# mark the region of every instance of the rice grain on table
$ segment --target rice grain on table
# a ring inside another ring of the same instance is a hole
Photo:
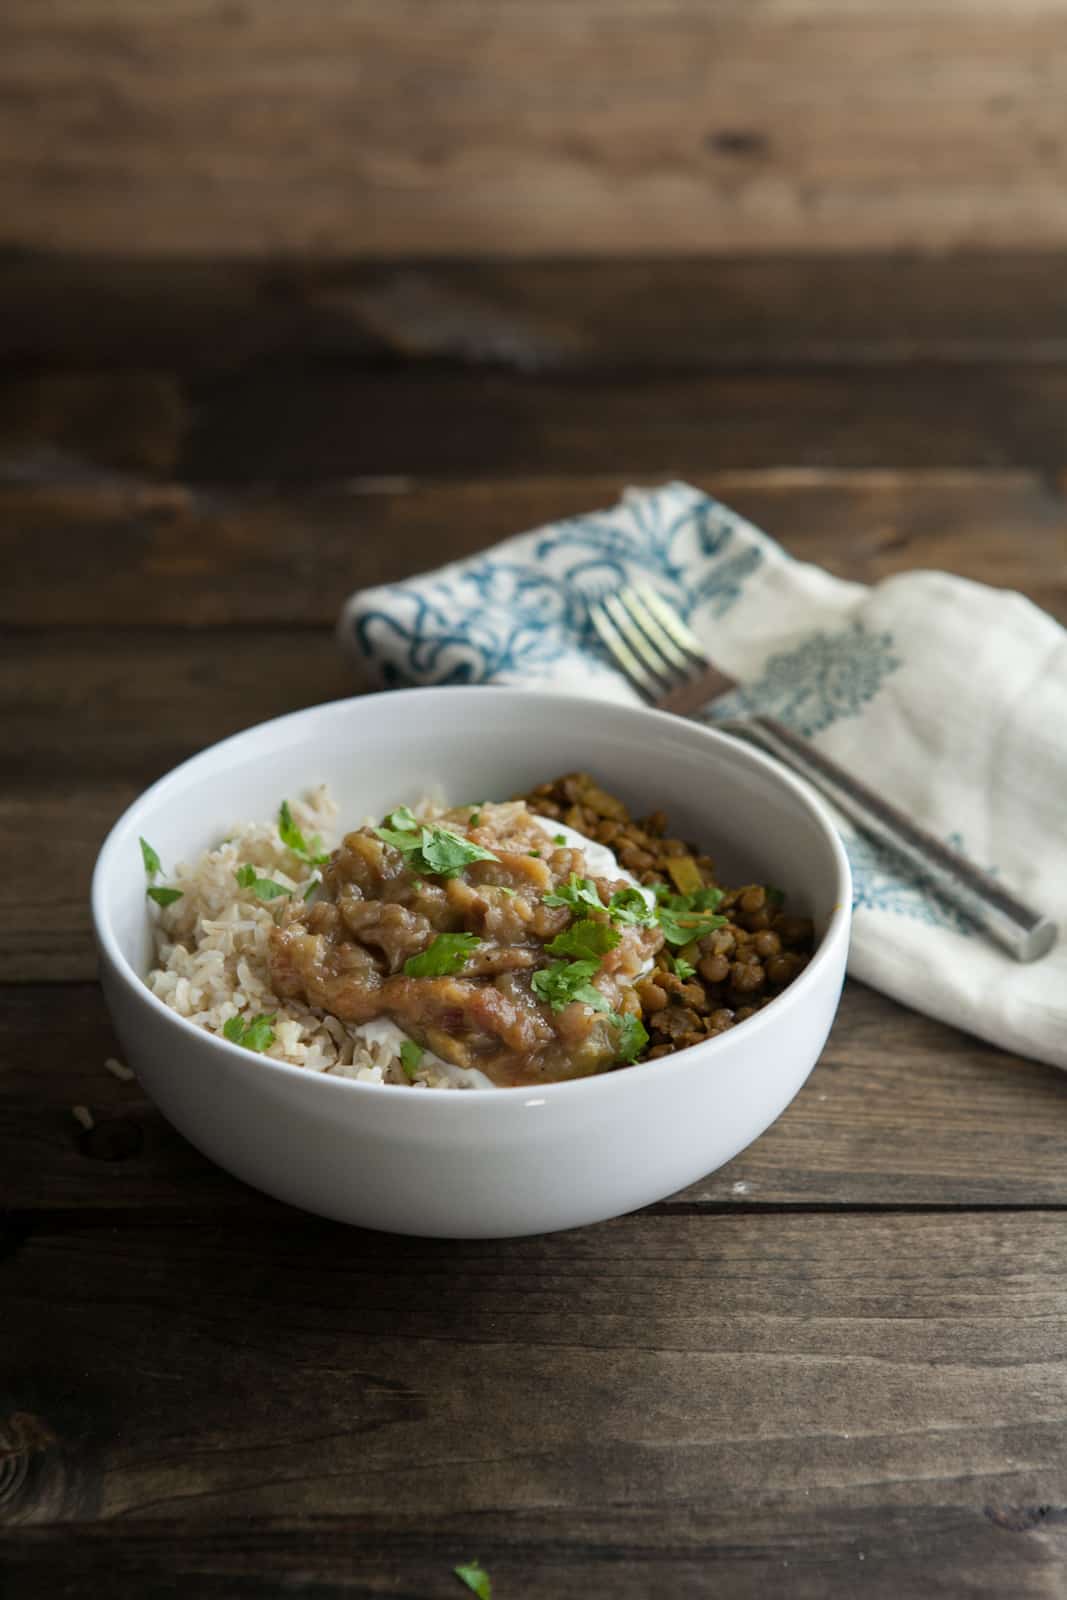
[[[368,1044],[357,1036],[353,1027],[300,1002],[278,998],[271,987],[267,946],[278,901],[264,902],[236,882],[237,868],[250,864],[265,876],[303,895],[312,878],[312,869],[282,843],[276,823],[245,821],[231,827],[224,841],[188,863],[179,863],[165,881],[183,896],[168,907],[154,908],[156,964],[145,980],[157,997],[186,1019],[220,1036],[227,1021],[238,1014],[247,1022],[260,1015],[273,1015],[274,1041],[263,1054],[304,1069],[365,1082],[409,1085],[397,1052],[385,1043]],[[320,834],[327,849],[333,842],[338,808],[324,785],[291,804],[292,818],[305,837]],[[416,1086],[454,1088],[454,1082],[425,1061],[417,1072]]]

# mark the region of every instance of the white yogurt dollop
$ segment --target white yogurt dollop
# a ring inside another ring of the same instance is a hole
[[[550,837],[564,835],[569,846],[582,850],[591,876],[599,878],[626,880],[638,888],[650,906],[655,906],[655,896],[651,890],[639,884],[634,876],[620,865],[614,853],[606,845],[588,838],[577,830],[561,822],[531,813],[531,819]],[[392,1019],[381,1017],[360,1025],[353,1030],[355,1036],[370,1046],[383,1045],[398,1054],[402,1045],[412,1040]],[[478,1069],[464,1069],[446,1061],[424,1046],[421,1060],[459,1087],[482,1088],[495,1088],[491,1079]],[[650,971],[653,963],[650,959],[641,970]]]

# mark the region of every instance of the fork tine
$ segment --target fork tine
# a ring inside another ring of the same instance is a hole
[[[668,689],[676,683],[678,675],[673,669],[671,663],[656,646],[656,641],[649,639],[636,623],[618,595],[611,595],[604,598],[601,604],[630,647],[657,681],[658,690]]]
[[[599,636],[628,679],[639,692],[654,701],[661,690],[659,685],[634,654],[601,604],[597,603],[589,606],[589,616]]]
[[[618,598],[620,602],[663,658],[674,668],[677,674],[688,678],[692,671],[692,662],[677,646],[672,638],[652,614],[635,587],[628,587],[620,591]]]
[[[706,656],[700,641],[692,632],[673,608],[667,603],[647,583],[639,582],[632,587],[649,610],[676,643],[697,662],[706,664]]]

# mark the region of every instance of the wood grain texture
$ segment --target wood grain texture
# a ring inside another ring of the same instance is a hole
[[[1067,621],[1063,298],[1051,264],[871,263],[673,264],[664,277],[633,261],[615,277],[584,267],[262,265],[263,188],[245,168],[246,212],[233,210],[234,163],[269,147],[278,181],[309,159],[284,105],[337,111],[335,90],[314,94],[316,52],[277,53],[281,28],[298,44],[336,23],[335,86],[355,31],[394,28],[415,12],[314,0],[303,10],[183,0],[158,13],[128,0],[79,4],[77,59],[63,53],[74,4],[13,1],[0,24],[22,54],[0,51],[0,87],[50,84],[33,228],[70,180],[62,227],[81,228],[90,205],[102,241],[132,203],[145,215],[138,248],[156,248],[157,203],[195,195],[206,237],[225,211],[249,264],[122,263],[72,282],[69,262],[0,257],[0,348],[10,372],[0,402],[0,719],[0,837],[0,1096],[0,1592],[8,1599],[456,1596],[455,1562],[480,1557],[501,1600],[663,1594],[694,1600],[1060,1599],[1067,1562],[1067,1081],[849,984],[823,1059],[786,1115],[734,1163],[636,1217],[554,1238],[471,1245],[404,1240],[337,1227],[282,1207],[214,1169],[103,1063],[117,1048],[96,984],[85,897],[93,854],[114,817],[150,779],[213,739],[262,718],[349,691],[328,626],[352,586],[402,577],[540,522],[612,502],[627,481],[685,471],[809,559],[866,582],[915,566],[937,566],[1021,590]],[[612,62],[623,32],[748,28],[760,51],[793,29],[827,39],[828,8],[803,0],[707,8],[585,0],[539,13],[505,2],[488,30],[480,4],[467,6],[469,95],[449,115],[479,117],[483,60],[566,21],[578,64],[594,10]],[[973,0],[877,16],[867,0],[834,0],[843,36],[941,38],[951,16],[964,74],[980,52],[989,86],[1012,78],[1009,33],[1046,48],[1061,0],[1002,13]],[[421,97],[440,149],[442,205],[457,170],[428,83],[428,50],[455,79],[450,0],[403,47],[427,76],[406,80],[381,139],[392,139]],[[194,62],[203,167],[169,160],[186,133]],[[4,160],[0,193],[44,125],[33,104]],[[741,125],[718,136],[721,160],[762,161]],[[351,140],[329,179],[338,193],[364,154]],[[949,144],[962,124],[950,95],[937,108]],[[913,161],[909,191],[941,180]],[[626,154],[610,105],[601,131]],[[652,53],[645,79],[655,97],[663,62]]]
[[[500,1514],[481,1509],[461,1517],[398,1509],[367,1516],[189,1522],[100,1522],[12,1530],[0,1548],[0,1574],[7,1578],[6,1600],[37,1600],[44,1591],[73,1600],[96,1600],[102,1589],[116,1600],[169,1600],[177,1593],[213,1600],[295,1593],[311,1600],[456,1600],[461,1593],[451,1568],[478,1551],[489,1566],[499,1600],[584,1600],[604,1594],[628,1600],[666,1593],[674,1600],[764,1600],[768,1593],[785,1600],[899,1600],[904,1592],[938,1600],[957,1600],[962,1591],[975,1600],[1060,1600],[1065,1549],[1063,1506],[991,1502],[980,1510],[904,1503],[855,1507],[810,1500],[800,1510],[785,1510],[757,1493],[739,1510],[657,1508],[651,1513],[625,1502],[600,1514],[567,1515],[559,1506]]]
[[[10,246],[102,251],[351,255],[582,254],[1045,246],[1067,243],[1066,156],[1060,112],[1067,87],[1067,33],[1064,0],[936,0],[887,8],[872,0],[732,0],[711,8],[683,0],[546,0],[540,6],[454,0],[428,8],[417,0],[308,0],[299,8],[183,0],[148,9],[138,0],[7,0],[0,39],[0,136],[4,233]]]
[[[859,984],[850,983],[819,1066],[787,1112],[758,1142],[729,1164],[655,1209],[685,1212],[695,1208],[992,1206],[1067,1207],[1067,1079],[1054,1069],[1023,1061],[904,1008]],[[151,1106],[136,1083],[118,1082],[103,1066],[108,1056],[122,1056],[96,985],[0,987],[0,1208],[10,1207],[29,1220],[55,1216],[120,1219],[123,1225],[232,1215],[294,1221],[294,1214],[227,1176],[198,1154]],[[71,1106],[88,1106],[96,1125],[88,1133],[73,1119]]]
[[[407,372],[375,376],[323,371],[249,375],[220,383],[197,399],[178,474],[202,482],[268,481],[274,484],[378,474],[469,476],[589,472],[645,476],[750,467],[1036,467],[1053,472],[1063,464],[1067,366],[965,368],[767,370],[652,377],[632,384],[595,376],[531,381],[496,373]]]
[[[757,1594],[756,1581],[798,1596],[956,1594],[1054,1596],[1062,1575],[1067,1484],[1065,1232],[1060,1216],[639,1216],[554,1238],[473,1244],[396,1239],[303,1218],[287,1224],[32,1231],[10,1241],[1,1343],[7,1435],[17,1440],[1,1512],[8,1536],[0,1548],[9,1579],[59,1571],[75,1584],[67,1538],[97,1524],[80,1558],[130,1596],[138,1579],[162,1584],[160,1537],[172,1533],[165,1578],[191,1593],[201,1572],[222,1592],[275,1593],[282,1572],[305,1594],[334,1594],[351,1574],[355,1593],[448,1594],[449,1567],[476,1554],[495,1575],[498,1595],[605,1593]]]
[[[640,260],[346,262],[101,258],[14,253],[0,257],[0,360],[37,370],[170,371],[186,376],[215,374],[301,355],[347,361],[448,363],[536,372],[602,369],[628,373],[752,365],[1048,363],[1067,359],[1067,261],[1062,254],[971,254],[942,257],[870,256],[675,258]]]
[[[374,476],[429,476],[459,479],[540,475],[617,474],[628,479],[749,468],[1035,468],[1052,475],[1063,468],[1067,365],[863,367],[655,374],[629,382],[598,373],[528,379],[509,373],[423,369],[384,372],[298,361],[186,385],[167,374],[11,377],[0,384],[0,482],[81,481],[123,473],[211,485],[256,484],[275,488]],[[146,391],[160,402],[138,410]]]
[[[618,472],[476,480],[364,479],[280,492],[118,478],[110,481],[10,485],[0,491],[0,544],[16,552],[0,595],[0,620],[12,628],[333,626],[342,598],[352,590],[413,576],[447,559],[470,555],[512,534],[615,503],[628,481]],[[1062,482],[1027,471],[771,469],[748,472],[701,472],[693,481],[781,541],[792,554],[854,581],[872,582],[912,568],[937,568],[1023,593],[1067,623],[1067,503]],[[58,691],[49,666],[26,685],[20,675],[28,647],[49,661],[69,649],[86,661],[87,643],[43,638],[9,644],[0,693],[11,717]],[[27,715],[18,732],[30,751],[42,735],[40,722]],[[339,693],[338,678],[325,677],[305,691]]]
[[[256,722],[352,692],[357,682],[337,651],[330,628],[342,597],[354,587],[406,577],[440,560],[444,528],[451,557],[471,552],[512,531],[614,501],[624,481],[583,475],[573,479],[342,485],[297,495],[244,494],[125,482],[3,491],[0,510],[13,550],[0,615],[11,626],[0,646],[0,712],[8,735],[0,763],[7,784],[0,808],[9,836],[28,841],[0,880],[0,974],[8,980],[82,979],[95,970],[85,895],[94,854],[113,819],[142,787],[202,747]],[[1024,592],[1067,621],[1067,515],[1061,493],[1033,474],[780,472],[710,476],[703,485],[780,537],[794,556],[826,565],[844,577],[870,582],[913,567],[939,567]]]

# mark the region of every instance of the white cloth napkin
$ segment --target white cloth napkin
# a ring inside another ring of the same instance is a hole
[[[492,682],[533,685],[627,701],[638,698],[610,663],[587,619],[587,601],[637,578],[650,582],[683,614],[719,666],[744,686],[713,709],[712,718],[750,709],[772,712],[1067,928],[1067,632],[1025,598],[935,571],[906,573],[867,588],[791,559],[779,545],[729,509],[684,483],[651,490],[629,490],[617,507],[538,529],[411,581],[354,594],[343,609],[338,636],[366,673],[382,685]],[[1044,960],[1022,967],[1000,951],[955,909],[839,817],[856,884],[850,972],[901,1001],[1021,1054],[1067,1068],[1067,931]]]

